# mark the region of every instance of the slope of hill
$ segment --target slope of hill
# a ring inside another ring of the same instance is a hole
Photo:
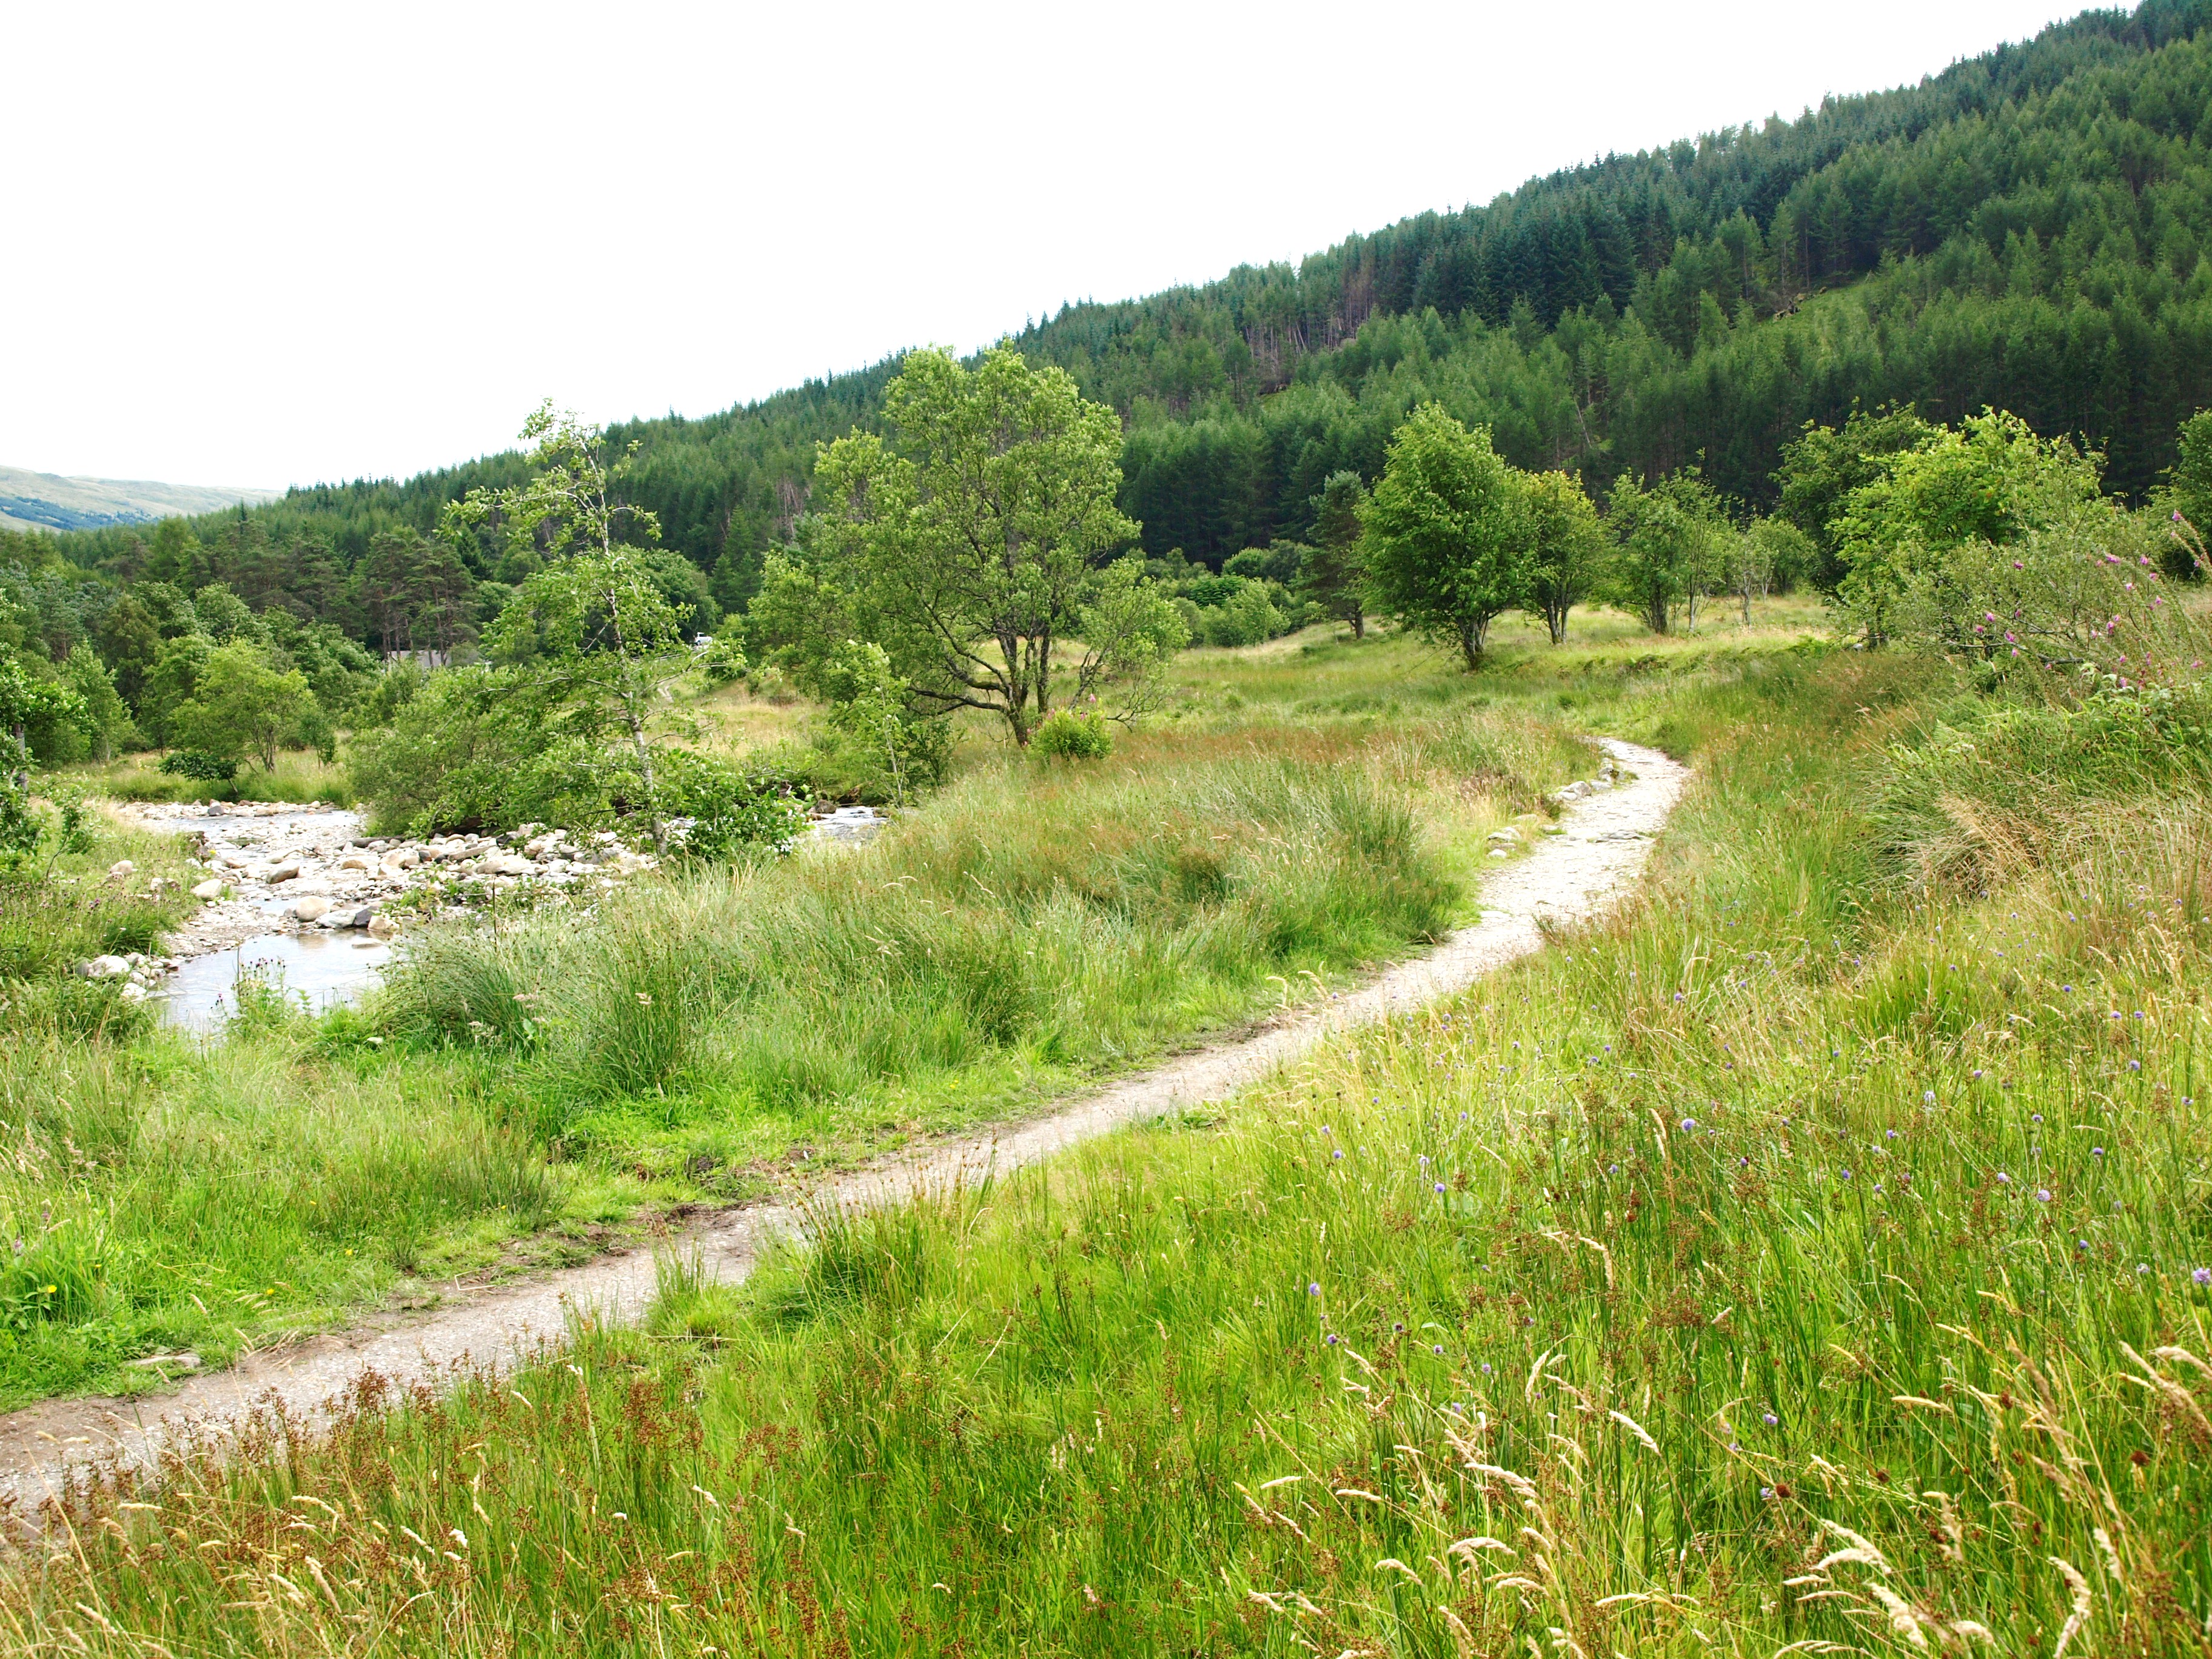
[[[1424,397],[1494,428],[1498,448],[1519,465],[1570,467],[1601,489],[1615,476],[1700,463],[1719,487],[1753,503],[1768,500],[1778,448],[1808,421],[1837,422],[1854,405],[1905,400],[1945,421],[1994,404],[2106,449],[2112,487],[2138,495],[2172,460],[2174,426],[2212,398],[2212,0],[2145,0],[2134,12],[2094,11],[1910,86],[1553,173],[1475,209],[1419,216],[1289,265],[1243,268],[1212,283],[1115,304],[1073,305],[1015,337],[1031,356],[1062,365],[1125,418],[1126,508],[1142,521],[1148,551],[1178,548],[1207,562],[1307,528],[1313,494],[1332,470],[1377,471],[1389,431]],[[806,501],[815,443],[872,418],[895,360],[706,417],[634,421],[617,434],[642,442],[635,491],[729,605]],[[428,529],[442,501],[514,465],[497,457],[416,477],[298,489],[261,510],[272,537],[312,531],[351,563],[376,530],[402,522]],[[87,565],[119,550],[112,531],[76,552]]]
[[[0,527],[19,530],[78,531],[147,523],[166,516],[209,514],[244,503],[253,505],[276,501],[281,493],[273,490],[175,485],[148,481],[122,481],[40,473],[0,465]]]

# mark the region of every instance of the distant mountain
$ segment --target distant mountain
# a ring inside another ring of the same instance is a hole
[[[113,480],[46,474],[0,465],[0,527],[18,530],[75,531],[142,524],[168,516],[204,514],[243,503],[257,505],[279,498],[280,490],[174,485],[155,482]]]

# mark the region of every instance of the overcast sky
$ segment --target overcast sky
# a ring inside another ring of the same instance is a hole
[[[972,349],[1071,298],[1119,299],[1310,251],[1416,211],[1486,200],[1536,173],[1913,79],[2080,9],[2045,0],[1856,0],[1848,8],[1725,0],[1428,4],[759,5],[10,5],[0,137],[8,161],[0,300],[0,464],[109,477],[262,487],[420,470],[507,446],[526,412],[545,395],[597,418],[711,411],[924,341]]]

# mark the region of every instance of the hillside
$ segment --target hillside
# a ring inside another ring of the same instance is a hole
[[[1213,565],[1243,547],[1304,533],[1319,482],[1340,467],[1374,475],[1388,435],[1412,404],[1429,396],[1495,429],[1498,448],[1517,465],[1570,467],[1598,489],[1620,472],[1659,473],[1698,459],[1723,490],[1763,505],[1779,446],[1804,425],[1896,399],[1946,422],[1993,404],[2107,449],[2111,487],[2138,497],[2172,461],[2175,424],[2212,398],[2212,177],[2205,149],[2212,80],[2208,0],[2146,0],[2135,12],[2094,11],[1910,86],[1553,173],[1478,208],[1416,216],[1289,265],[1241,268],[1215,283],[1119,303],[1073,305],[1015,337],[1031,356],[1062,365],[1124,416],[1127,510],[1142,522],[1148,552],[1178,549]],[[635,491],[729,606],[747,598],[761,551],[784,536],[806,500],[815,444],[872,417],[895,360],[706,417],[639,420],[617,430],[643,446]],[[495,457],[414,477],[296,489],[260,510],[273,537],[313,532],[350,566],[380,528],[432,526],[441,502],[513,465]],[[88,567],[125,549],[113,530],[75,544]]]
[[[258,504],[277,500],[279,492],[270,490],[173,485],[148,481],[126,481],[61,476],[0,465],[0,528],[19,530],[80,531],[147,523],[175,514],[202,515],[220,512],[240,503]]]

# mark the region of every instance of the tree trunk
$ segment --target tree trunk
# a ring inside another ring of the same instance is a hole
[[[1364,639],[1364,617],[1363,609],[1355,605],[1352,610],[1349,619],[1353,630],[1355,640]]]

